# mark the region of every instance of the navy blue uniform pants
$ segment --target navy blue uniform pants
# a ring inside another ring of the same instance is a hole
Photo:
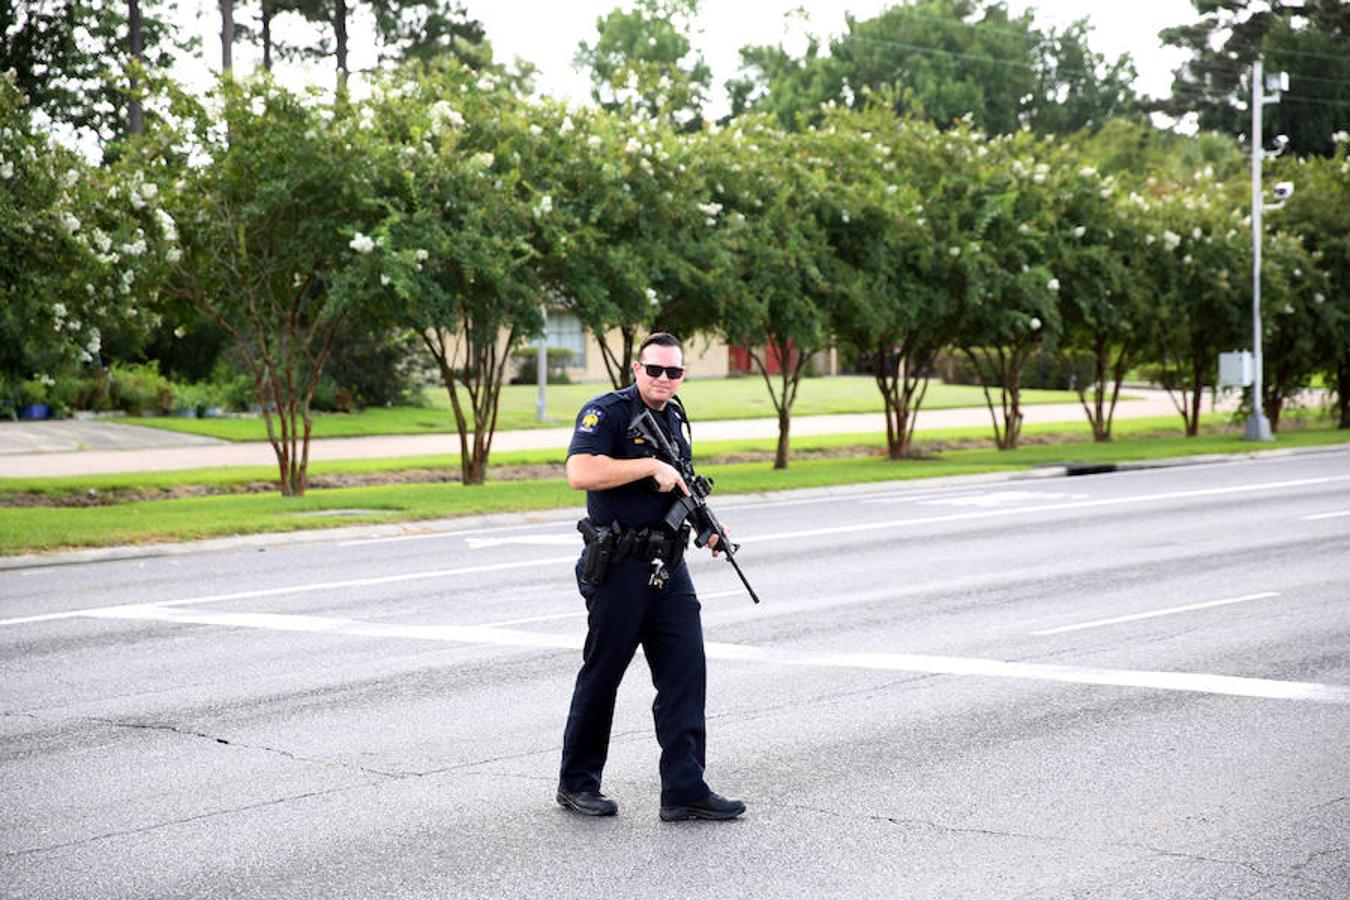
[[[660,746],[661,805],[674,806],[705,799],[710,790],[704,781],[706,668],[698,600],[686,565],[681,561],[662,590],[649,586],[651,564],[631,557],[612,565],[603,586],[579,585],[589,613],[588,630],[564,736],[559,787],[570,792],[599,791],[607,755],[617,689],[638,646],[643,648],[657,693],[652,707],[657,739]]]

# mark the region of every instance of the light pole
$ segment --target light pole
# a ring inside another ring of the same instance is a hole
[[[536,409],[537,422],[548,422],[546,407],[548,353],[547,315],[547,304],[541,304],[540,309],[543,327],[537,346],[537,387],[538,391]]]
[[[1263,80],[1262,61],[1259,57],[1252,63],[1251,84],[1251,101],[1252,123],[1251,141],[1252,159],[1251,165],[1252,197],[1251,223],[1253,246],[1253,289],[1252,310],[1253,332],[1253,390],[1252,413],[1245,424],[1244,441],[1272,441],[1273,436],[1262,406],[1263,398],[1263,369],[1261,311],[1260,305],[1261,291],[1262,212],[1263,208],[1262,183],[1262,163],[1265,158],[1279,155],[1287,143],[1287,138],[1277,137],[1278,149],[1270,154],[1263,149],[1262,128],[1262,114],[1264,105],[1280,102],[1280,92],[1287,89],[1288,77],[1286,73],[1272,73],[1270,82],[1271,96],[1264,96],[1266,84]],[[1282,204],[1270,204],[1272,210]]]

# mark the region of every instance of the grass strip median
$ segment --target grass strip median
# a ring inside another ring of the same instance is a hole
[[[226,492],[243,483],[267,482],[274,472],[263,468],[127,474],[53,479],[0,479],[0,526],[0,554],[10,555],[67,548],[190,540],[229,535],[314,529],[361,523],[383,523],[580,506],[582,497],[559,476],[493,481],[469,488],[457,483],[395,483],[312,489],[302,498],[285,498],[272,491],[140,500],[88,506],[16,504],[21,495],[58,497],[92,491],[174,489],[196,484]],[[773,440],[706,442],[698,447],[703,471],[716,479],[718,495],[1021,470],[1053,465],[1141,462],[1202,454],[1239,454],[1274,448],[1246,442],[1220,415],[1205,424],[1210,432],[1190,439],[1175,433],[1175,418],[1119,422],[1115,442],[1093,444],[1083,426],[1049,425],[1027,427],[1025,446],[1010,452],[964,445],[987,437],[987,429],[957,429],[922,434],[921,458],[895,462],[884,458],[876,435],[840,435],[794,440],[795,456],[787,470],[773,470],[769,459]],[[315,464],[315,474],[376,474],[397,482],[399,472],[454,466],[454,456],[411,459],[347,461]],[[1318,422],[1279,434],[1274,449],[1346,443],[1350,435]],[[562,460],[560,451],[524,451],[496,457],[493,478],[509,467],[555,466]]]

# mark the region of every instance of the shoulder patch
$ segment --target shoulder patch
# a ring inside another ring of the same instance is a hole
[[[594,405],[585,410],[580,420],[577,431],[581,433],[593,433],[598,425],[604,414],[602,410]]]

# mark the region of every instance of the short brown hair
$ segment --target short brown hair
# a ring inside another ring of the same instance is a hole
[[[657,332],[651,334],[642,341],[639,347],[636,355],[638,359],[641,359],[642,354],[648,346],[654,345],[670,347],[674,347],[680,351],[682,358],[685,354],[681,342],[674,335],[664,332]]]

